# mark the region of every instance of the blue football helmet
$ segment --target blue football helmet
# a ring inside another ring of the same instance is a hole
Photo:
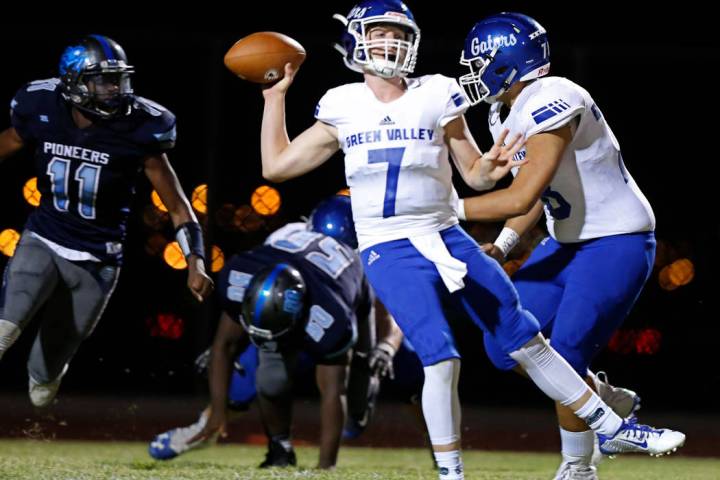
[[[545,29],[535,20],[523,14],[503,12],[486,18],[476,23],[467,36],[461,56],[460,63],[469,67],[470,73],[460,77],[459,82],[473,106],[483,101],[492,103],[515,82],[536,79],[549,73],[550,63],[549,46]]]
[[[355,249],[359,246],[354,225],[350,197],[346,195],[335,195],[320,202],[313,210],[308,221],[308,226],[310,230],[332,237]]]
[[[415,22],[413,14],[401,0],[365,0],[353,7],[346,17],[336,13],[333,17],[343,23],[345,30],[339,44],[335,44],[335,48],[342,54],[346,66],[356,72],[373,74],[385,78],[402,77],[414,71],[420,39],[420,30]],[[378,25],[391,25],[401,28],[406,34],[405,40],[383,38],[370,40],[368,34],[371,28]]]
[[[254,343],[258,345],[268,341],[277,341],[286,336],[301,324],[306,312],[306,301],[307,289],[304,279],[297,269],[286,263],[278,263],[263,268],[254,274],[247,286],[243,300],[240,321]]]
[[[131,86],[130,77],[134,72],[134,67],[128,64],[127,57],[122,47],[112,39],[99,35],[89,35],[81,40],[78,44],[67,47],[62,54],[59,65],[59,72],[62,84],[62,96],[75,107],[86,113],[102,118],[108,118],[116,115],[129,113],[133,91]]]

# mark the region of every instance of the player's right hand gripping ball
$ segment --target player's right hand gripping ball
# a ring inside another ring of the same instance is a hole
[[[301,44],[288,36],[275,32],[257,32],[240,39],[229,49],[224,58],[224,64],[232,72],[241,78],[256,83],[265,84],[275,82],[283,77],[285,64],[290,63],[296,68],[302,64],[306,56],[305,50]]]

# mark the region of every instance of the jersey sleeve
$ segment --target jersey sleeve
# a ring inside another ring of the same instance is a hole
[[[327,91],[320,100],[315,108],[314,117],[321,122],[337,127],[343,116],[344,111],[341,92],[336,88]]]
[[[242,267],[242,263],[239,256],[235,255],[227,263],[219,275],[217,292],[222,310],[228,314],[234,321],[239,322],[245,290],[252,277],[252,273],[243,271]]]
[[[138,140],[142,145],[147,154],[159,154],[164,153],[174,148],[176,140],[176,117],[172,112],[161,105],[150,100],[140,97],[136,97],[134,107],[139,110],[144,117],[143,121],[137,132]]]
[[[562,83],[540,91],[524,105],[522,116],[524,124],[524,131],[526,138],[536,134],[558,129],[566,125],[575,117],[583,113],[586,108],[585,100],[582,94],[570,84]]]
[[[21,138],[25,142],[32,142],[35,138],[35,133],[38,127],[37,122],[48,121],[47,112],[41,112],[40,105],[44,102],[50,102],[55,100],[60,81],[58,78],[34,81],[27,84],[17,91],[10,104],[11,110],[11,124]]]
[[[443,127],[451,121],[463,115],[470,106],[461,88],[458,84],[456,80],[442,76],[437,76],[443,79],[438,93],[445,102],[438,123],[439,127]]]

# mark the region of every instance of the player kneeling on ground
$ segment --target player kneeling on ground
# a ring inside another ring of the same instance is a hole
[[[257,373],[255,379],[258,403],[268,440],[268,453],[261,467],[296,465],[296,461],[290,438],[293,378],[301,351],[310,355],[316,363],[316,381],[321,394],[321,430],[319,468],[330,468],[335,465],[345,418],[342,397],[346,391],[346,372],[355,349],[355,358],[350,379],[348,405],[351,425],[356,429],[365,427],[376,396],[381,375],[389,373],[394,353],[403,339],[399,329],[388,314],[373,315],[373,296],[356,253],[352,249],[355,245],[354,230],[335,231],[332,226],[344,224],[341,212],[345,209],[351,227],[349,198],[336,196],[318,206],[311,217],[310,228],[324,231],[346,241],[340,242],[331,236],[310,229],[303,223],[290,224],[273,233],[263,246],[233,257],[221,274],[218,291],[222,297],[223,311],[210,355],[210,380],[211,405],[196,424],[159,435],[150,445],[150,455],[160,459],[171,458],[223,433],[227,419],[228,395],[233,361],[248,338],[257,346]],[[373,317],[377,317],[378,344],[372,345]],[[328,221],[318,221],[319,214],[328,215]],[[243,357],[241,363],[253,362],[251,358]]]

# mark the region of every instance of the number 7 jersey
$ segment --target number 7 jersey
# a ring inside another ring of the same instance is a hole
[[[542,196],[549,234],[560,243],[571,243],[606,236],[655,230],[655,219],[651,206],[625,167],[618,142],[601,112],[587,91],[573,82],[561,77],[545,77],[537,80],[525,87],[518,96],[504,122],[501,118],[502,102],[493,103],[489,113],[489,127],[495,141],[506,127],[510,130],[509,136],[519,133],[529,138],[533,135],[558,129],[567,125],[571,126],[572,138],[562,155],[558,169]],[[524,149],[517,154],[521,157],[525,155]]]
[[[452,172],[444,136],[444,125],[464,113],[468,104],[455,80],[439,75],[431,75],[407,80],[407,90],[400,98],[388,103],[380,102],[365,82],[348,84],[329,90],[320,101],[314,114],[317,119],[337,128],[339,144],[345,154],[345,171],[347,184],[350,188],[353,214],[360,250],[382,242],[440,231],[458,223],[455,210],[456,194],[452,187]]]

